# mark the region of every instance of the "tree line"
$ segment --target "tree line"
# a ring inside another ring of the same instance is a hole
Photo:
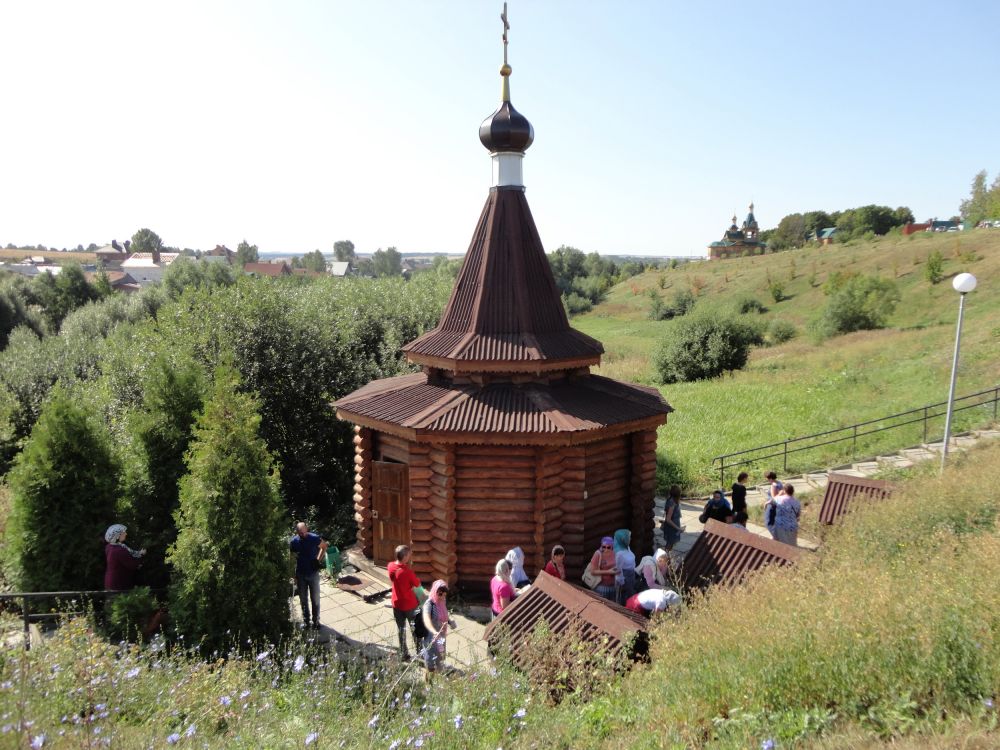
[[[872,204],[846,210],[829,212],[818,210],[790,214],[783,217],[775,228],[762,231],[759,238],[772,250],[780,250],[802,246],[811,235],[813,239],[822,229],[837,228],[832,241],[844,242],[854,239],[870,239],[875,236],[885,235],[893,229],[914,221],[914,215],[908,207],[903,206],[893,209],[889,207]]]

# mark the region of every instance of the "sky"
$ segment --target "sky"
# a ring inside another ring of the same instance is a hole
[[[128,239],[140,227],[150,227],[170,246],[208,249],[247,240],[265,252],[302,253],[350,238],[362,254],[393,245],[403,252],[465,252],[491,183],[491,159],[478,140],[478,126],[500,103],[501,2],[478,0],[327,0],[152,2],[0,0],[0,244],[70,247]],[[910,207],[918,219],[953,216],[978,170],[1000,171],[1000,2],[728,2],[509,0],[511,101],[533,124],[536,138],[523,163],[526,193],[546,250],[568,245],[602,254],[699,255],[753,199],[762,229],[795,211],[842,209],[872,203]]]

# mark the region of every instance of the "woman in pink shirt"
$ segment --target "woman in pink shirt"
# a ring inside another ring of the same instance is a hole
[[[505,559],[501,559],[496,563],[495,575],[491,581],[490,587],[492,596],[492,603],[491,607],[494,617],[503,611],[513,599],[515,595],[514,588],[511,582],[511,564]]]

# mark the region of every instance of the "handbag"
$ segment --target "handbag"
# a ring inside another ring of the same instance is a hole
[[[592,571],[591,564],[588,563],[582,575],[582,580],[589,588],[594,589],[601,583],[601,577],[596,574]]]

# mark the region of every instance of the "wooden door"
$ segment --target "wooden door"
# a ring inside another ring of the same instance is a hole
[[[402,544],[410,545],[409,494],[407,464],[393,462],[373,461],[373,551],[375,564],[384,565],[395,559],[395,548]]]

